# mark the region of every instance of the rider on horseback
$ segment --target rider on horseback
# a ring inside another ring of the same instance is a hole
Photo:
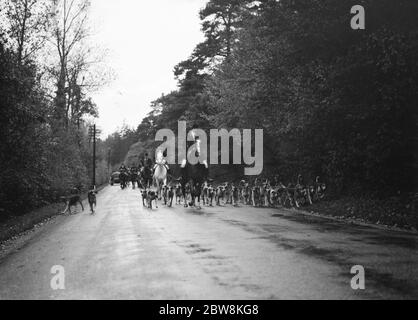
[[[123,162],[119,169],[120,175],[121,188],[124,189],[127,185],[129,177],[129,173],[128,169]]]
[[[196,136],[196,134],[195,129],[199,128],[198,127],[197,125],[194,125],[190,133],[193,139],[192,141],[187,141],[186,144],[186,149],[189,153],[190,148],[200,140]],[[213,181],[209,177],[209,166],[207,160],[203,160],[202,163],[205,167],[205,180],[209,181]],[[183,177],[187,173],[186,169],[187,161],[187,157],[186,155],[186,159],[183,159],[180,166],[181,170],[181,174]]]
[[[139,170],[138,169],[134,164],[131,168],[130,173],[130,177],[133,188],[134,190],[136,186],[136,184],[138,181]]]
[[[145,154],[144,158],[140,160],[141,166],[140,174],[141,178],[141,183],[144,189],[148,189],[152,184],[153,167],[153,163],[151,159],[149,158],[148,153],[145,153]]]
[[[148,168],[152,168],[153,164],[151,159],[149,157],[148,153],[145,153],[145,155],[143,159],[142,158],[141,163],[142,167]]]
[[[170,169],[168,165],[166,160],[164,159],[164,155],[165,156],[163,152],[159,150],[157,153],[156,162],[153,168],[154,172],[158,165],[163,165],[167,170],[168,173]]]
[[[127,170],[127,169],[124,163],[122,163],[119,169],[119,172],[126,172]]]

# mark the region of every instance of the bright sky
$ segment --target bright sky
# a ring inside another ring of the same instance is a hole
[[[160,97],[162,93],[168,93],[177,88],[173,73],[174,66],[181,61],[187,59],[192,52],[196,44],[203,40],[203,35],[200,30],[199,10],[204,6],[207,0],[92,0],[90,20],[95,30],[95,34],[91,40],[108,49],[109,53],[106,60],[113,69],[117,78],[109,85],[103,88],[92,97],[99,107],[100,118],[96,121],[105,136],[115,131],[125,123],[135,128],[150,111],[150,102]]]

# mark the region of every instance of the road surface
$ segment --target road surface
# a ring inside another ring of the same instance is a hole
[[[16,244],[11,252],[0,259],[0,299],[211,299],[418,299],[418,237],[415,235],[352,225],[302,214],[289,210],[219,207],[197,210],[178,206],[150,211],[141,206],[139,190],[122,190],[118,187],[107,187],[98,195],[98,207],[95,215],[80,211],[73,216],[60,216]],[[365,267],[365,290],[353,290],[350,283],[353,276],[350,271],[355,264]],[[63,267],[64,290],[53,290],[51,285],[53,266]]]

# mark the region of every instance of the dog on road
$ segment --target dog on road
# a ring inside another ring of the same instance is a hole
[[[97,207],[97,201],[96,196],[98,192],[95,186],[91,187],[89,192],[88,193],[88,200],[90,208],[92,214],[94,214],[94,208]]]
[[[66,214],[68,211],[70,215],[71,213],[72,215],[71,208],[71,207],[75,207],[78,203],[82,207],[82,211],[84,211],[84,207],[83,206],[80,195],[73,195],[68,197],[64,197],[60,198],[66,203],[66,208],[62,214]]]
[[[158,196],[156,192],[151,190],[145,190],[143,191],[142,192],[142,198],[143,206],[148,208],[152,210],[153,209],[152,205],[154,201],[155,202],[155,206],[158,210],[158,204],[157,202]]]
[[[175,188],[176,204],[179,205],[181,204],[183,196],[182,192],[182,188],[180,184],[178,184]]]
[[[142,203],[144,207],[146,207],[146,203],[148,191],[146,190],[142,190],[141,193],[142,199]]]
[[[172,186],[170,186],[168,190],[168,204],[169,202],[168,206],[171,207],[172,207],[174,198],[174,192],[175,194],[174,187]]]

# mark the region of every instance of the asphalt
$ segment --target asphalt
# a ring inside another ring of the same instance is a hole
[[[179,206],[168,208],[160,204],[158,209],[150,210],[143,208],[139,190],[122,190],[118,186],[106,188],[99,193],[97,211],[93,216],[87,211],[68,216],[61,216],[29,235],[16,240],[0,258],[0,299],[210,299],[418,299],[418,235],[354,225],[302,214],[292,210],[260,209],[244,206],[205,207],[201,210]],[[365,268],[365,290],[352,290],[350,269],[357,264]],[[51,286],[53,266],[62,267],[65,290],[54,290]]]

